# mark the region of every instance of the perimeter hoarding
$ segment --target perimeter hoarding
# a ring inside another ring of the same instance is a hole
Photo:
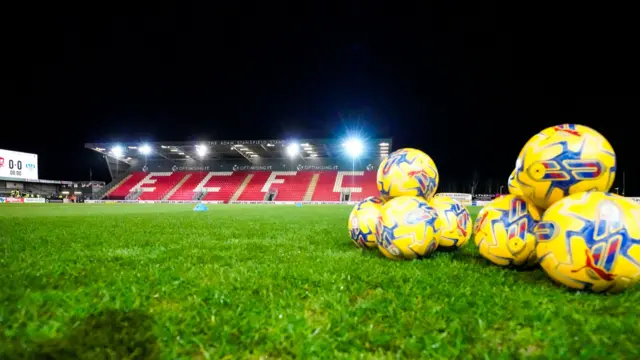
[[[0,178],[10,179],[31,180],[38,180],[38,156],[35,154],[0,149]]]

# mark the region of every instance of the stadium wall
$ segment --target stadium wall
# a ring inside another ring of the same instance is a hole
[[[55,193],[59,190],[59,185],[43,183],[37,183],[14,181],[0,181],[0,194],[9,194],[13,190],[18,190],[22,192],[28,192],[36,194],[50,194]]]
[[[86,200],[85,203],[129,203],[152,204],[174,204],[197,203],[201,202],[207,204],[224,204],[224,201],[207,201],[187,200],[179,201],[157,200]],[[357,201],[274,201],[229,201],[228,204],[269,204],[276,205],[319,204],[339,204],[352,205],[357,203]],[[440,193],[435,196],[445,196],[453,198],[459,201],[466,206],[482,206],[487,205],[488,201],[471,200],[471,194],[457,193]]]

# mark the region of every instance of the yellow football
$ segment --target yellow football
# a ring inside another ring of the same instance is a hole
[[[377,247],[376,234],[376,230],[377,222],[380,216],[380,212],[384,203],[380,198],[374,197],[369,197],[356,204],[350,214],[348,222],[348,227],[350,236],[355,245],[362,248],[373,248]]]
[[[383,254],[389,258],[396,260],[401,259],[413,259],[425,257],[432,253],[437,248],[438,244],[436,237],[441,225],[437,211],[433,208],[423,198],[408,196],[400,196],[389,201],[382,207],[380,219],[378,223],[377,234],[378,247]]]
[[[510,194],[518,196],[522,196],[522,192],[519,187],[518,183],[515,180],[516,172],[515,168],[510,175],[508,179],[508,190]]]
[[[541,267],[555,281],[571,288],[589,290],[596,292],[620,292],[640,281],[640,205],[626,198],[602,192],[585,192],[571,195],[557,202],[544,213],[541,221],[534,230],[538,244],[536,250]]]
[[[429,202],[437,190],[439,179],[439,174],[434,162],[429,156],[420,150],[409,148],[403,148],[392,153],[381,163],[377,173],[377,181],[378,189],[382,198],[386,200],[399,196],[415,196],[424,198]]]
[[[523,148],[517,161],[515,178],[524,198],[544,210],[564,197],[576,193],[594,190],[608,192],[613,183],[616,171],[616,154],[607,139],[596,131],[588,127],[574,124],[564,124],[548,128],[531,138]]]
[[[456,200],[445,196],[435,196],[429,204],[436,210],[441,221],[441,226],[440,230],[437,234],[438,244],[439,248],[446,248],[457,249],[467,244],[472,234],[472,222],[468,210]]]
[[[540,219],[540,211],[520,197],[513,195],[506,195],[495,199],[485,206],[478,215],[474,229],[474,240],[481,255],[493,263],[502,266],[529,266],[535,264],[535,237],[533,231],[534,227]]]

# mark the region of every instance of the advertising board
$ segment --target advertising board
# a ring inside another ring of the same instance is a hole
[[[0,203],[23,203],[25,199],[21,198],[14,198],[10,197],[4,198],[5,197],[0,197]]]

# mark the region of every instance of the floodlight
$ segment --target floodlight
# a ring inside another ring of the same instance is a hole
[[[287,145],[287,154],[291,157],[292,157],[298,154],[299,149],[298,144],[294,143]]]
[[[206,155],[208,151],[207,147],[203,145],[200,145],[196,146],[196,151],[198,154],[198,155],[202,157]]]
[[[150,146],[146,144],[143,144],[143,145],[139,147],[139,151],[144,155],[146,155],[150,154],[152,150]]]
[[[111,150],[112,154],[116,157],[120,157],[122,156],[124,151],[122,147],[118,145],[115,145]]]
[[[355,139],[350,139],[345,142],[344,145],[346,151],[348,155],[354,158],[355,158],[361,155],[364,149],[364,147],[362,141],[354,138]]]

